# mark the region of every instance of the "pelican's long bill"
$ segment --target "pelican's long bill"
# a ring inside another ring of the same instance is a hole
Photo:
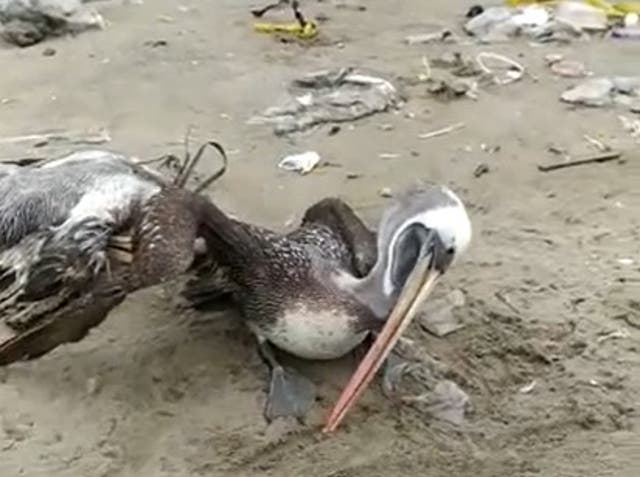
[[[380,333],[344,389],[333,409],[322,432],[329,433],[335,431],[345,417],[347,413],[360,397],[397,342],[416,314],[419,308],[429,295],[441,273],[433,267],[433,254],[428,254],[419,260],[409,276],[396,303]]]

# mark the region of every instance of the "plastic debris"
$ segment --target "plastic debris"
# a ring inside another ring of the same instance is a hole
[[[255,23],[254,26],[255,31],[270,34],[279,34],[290,35],[303,40],[307,40],[315,38],[318,33],[318,28],[316,23],[308,20],[304,17],[299,8],[299,4],[298,0],[293,0],[290,2],[281,0],[276,3],[268,5],[261,9],[255,9],[250,12],[256,17],[259,18],[272,9],[290,5],[296,22],[282,23]]]
[[[548,55],[544,58],[552,72],[559,76],[570,78],[577,78],[592,75],[586,68],[583,63],[576,61],[564,59],[563,55]]]
[[[526,385],[520,388],[519,391],[522,394],[528,394],[532,392],[535,388],[537,384],[536,380],[532,381]]]
[[[486,42],[507,41],[510,36],[515,36],[517,32],[517,25],[510,22],[513,15],[512,9],[505,7],[492,7],[486,9],[481,13],[471,18],[464,26],[464,30],[469,34],[478,38],[482,41]]]
[[[627,132],[634,138],[640,138],[640,120],[636,119],[631,119],[621,115],[618,117],[621,123],[623,129]]]
[[[599,344],[605,341],[612,339],[625,339],[631,337],[631,335],[629,331],[625,329],[616,329],[618,330],[611,331],[607,333],[602,334],[597,338],[596,342]]]
[[[421,139],[428,139],[444,135],[449,134],[465,127],[465,123],[461,122],[460,123],[456,123],[446,127],[425,133],[419,135],[418,138]]]
[[[611,30],[611,38],[626,39],[640,40],[640,27],[636,26],[626,26],[624,27],[616,27]]]
[[[393,196],[392,190],[391,189],[387,187],[383,187],[383,188],[379,190],[379,195],[384,198],[392,198]]]
[[[574,1],[562,1],[557,6],[554,13],[556,21],[570,25],[574,29],[582,31],[605,31],[608,27],[608,21],[607,14],[604,10],[582,2]]]
[[[320,157],[318,153],[313,151],[309,151],[300,154],[290,155],[285,157],[279,162],[278,167],[285,170],[298,172],[303,175],[307,174],[313,170],[317,166],[320,161]]]
[[[447,370],[431,357],[422,353],[409,359],[405,358],[406,351],[410,351],[410,355],[415,355],[415,347],[410,344],[404,345],[399,342],[396,348],[401,348],[402,352],[396,355],[396,349],[388,356],[382,381],[382,386],[384,394],[393,400],[416,407],[435,418],[456,425],[461,425],[464,421],[465,414],[472,407],[470,397],[454,382],[445,378]],[[407,350],[408,345],[413,349]]]
[[[594,107],[600,107],[610,105],[614,103],[624,104],[632,108],[635,100],[640,96],[640,77],[630,77],[620,76],[618,77],[602,77],[589,79],[584,81],[562,93],[560,100],[568,103]]]
[[[466,298],[464,294],[461,290],[454,290],[441,299],[433,299],[426,303],[419,320],[421,326],[427,331],[439,337],[445,336],[463,327],[464,323],[454,315],[454,310],[464,306],[466,302]]]
[[[476,57],[476,61],[484,73],[493,76],[494,82],[500,85],[506,85],[519,80],[523,77],[525,70],[524,66],[519,63],[518,62],[500,54],[489,52],[482,52]],[[505,64],[510,67],[506,72],[503,78],[498,77],[491,68],[488,67],[485,60],[490,60]]]
[[[258,23],[254,24],[255,31],[263,33],[274,34],[281,34],[292,35],[303,40],[311,39],[317,36],[318,32],[317,26],[314,22],[309,21],[301,25],[295,22],[287,23]]]
[[[607,105],[612,103],[613,82],[608,78],[594,78],[581,83],[574,87],[562,93],[561,100],[570,103],[598,107]]]
[[[272,124],[276,135],[281,135],[304,131],[321,124],[347,122],[352,121],[399,106],[400,98],[394,85],[384,78],[358,72],[351,68],[340,68],[342,69],[320,71],[308,74],[292,81],[288,97],[277,106],[271,107],[249,120],[249,124]]]
[[[49,37],[71,34],[75,34],[92,29],[103,29],[105,25],[104,19],[94,8],[84,5],[81,0],[0,0],[0,35],[6,41],[21,47],[31,46]]]
[[[411,45],[432,43],[437,42],[447,42],[451,43],[456,41],[455,35],[448,29],[442,29],[437,31],[428,33],[418,34],[406,36],[404,40],[406,44]]]

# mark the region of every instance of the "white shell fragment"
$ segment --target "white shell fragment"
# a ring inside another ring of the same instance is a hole
[[[314,151],[310,151],[302,153],[287,156],[280,161],[278,167],[285,170],[298,172],[303,175],[309,173],[317,166],[321,159],[318,153]]]

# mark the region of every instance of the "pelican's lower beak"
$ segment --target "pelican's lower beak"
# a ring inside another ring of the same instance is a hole
[[[429,295],[441,273],[434,266],[434,256],[433,251],[421,257],[409,276],[396,303],[380,333],[346,386],[331,413],[323,430],[324,433],[330,433],[336,430],[345,417],[347,413],[359,398],[366,388],[418,311],[421,305]]]

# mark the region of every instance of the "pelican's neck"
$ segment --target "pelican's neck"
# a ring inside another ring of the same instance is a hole
[[[387,250],[383,249],[379,249],[378,254],[378,259],[368,275],[362,278],[358,278],[351,275],[345,274],[339,277],[340,286],[354,296],[357,301],[371,310],[376,317],[382,320],[386,319],[392,308],[396,297],[395,290],[389,288],[389,285],[385,286],[385,277],[389,264],[389,258]]]

